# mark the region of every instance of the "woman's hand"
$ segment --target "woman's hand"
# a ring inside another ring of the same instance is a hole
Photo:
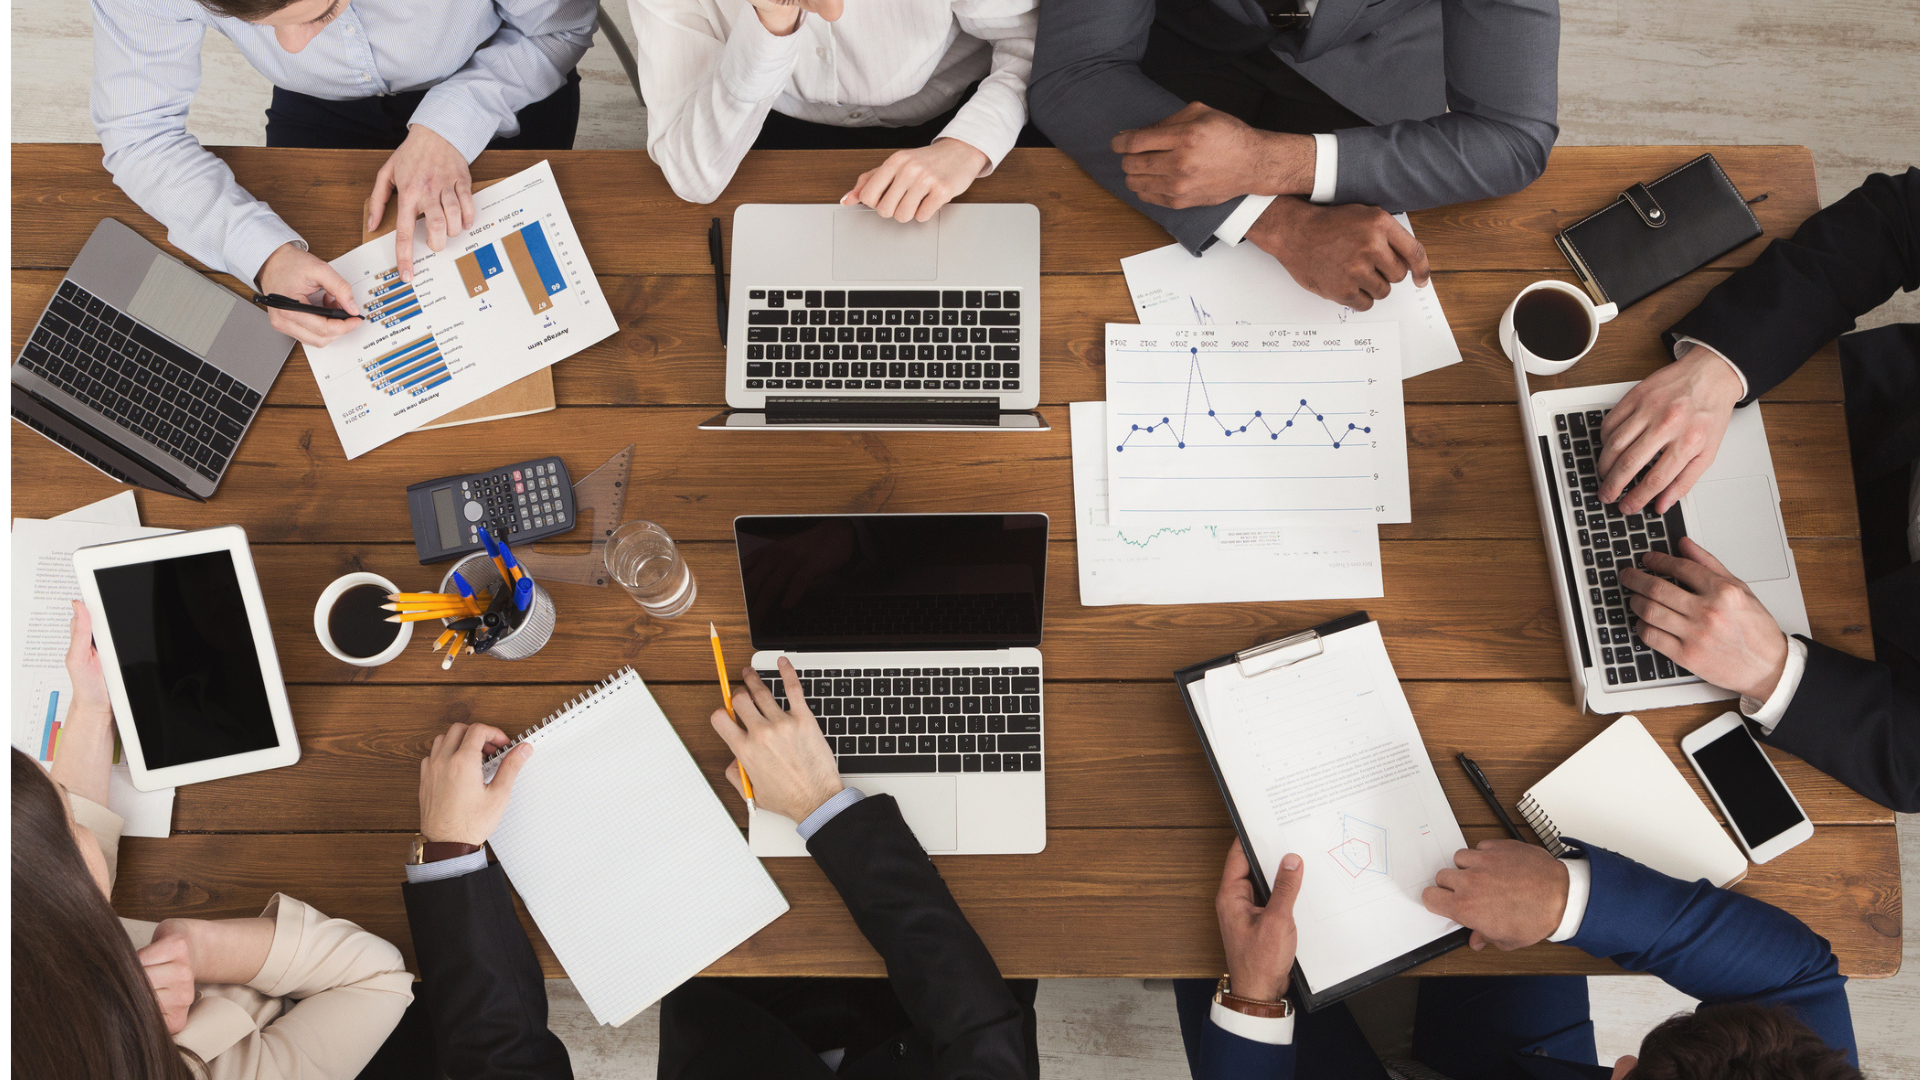
[[[762,25],[775,36],[787,36],[797,28],[803,12],[812,12],[828,22],[838,21],[843,11],[843,0],[750,0]]]
[[[842,205],[864,204],[873,208],[882,216],[901,222],[930,220],[938,209],[965,191],[989,164],[985,153],[958,139],[938,138],[929,146],[896,152],[877,168],[861,174],[851,191],[840,199]]]
[[[100,658],[94,643],[90,613],[83,603],[74,600],[66,667],[72,687],[71,700],[50,769],[50,776],[68,791],[103,806],[108,800],[109,778],[115,746],[113,716]]]
[[[137,954],[160,1005],[168,1032],[177,1036],[185,1028],[189,1011],[197,997],[190,939],[186,920],[168,920],[160,923],[151,942]]]
[[[111,721],[111,706],[98,652],[94,643],[90,613],[82,602],[75,599],[72,603],[73,615],[70,625],[70,642],[65,661],[73,693],[69,716]]]

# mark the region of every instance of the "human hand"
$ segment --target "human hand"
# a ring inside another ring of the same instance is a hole
[[[1230,114],[1194,101],[1173,115],[1144,128],[1119,132],[1109,144],[1120,155],[1128,188],[1145,202],[1177,209],[1218,204],[1242,195],[1306,194],[1312,190],[1315,146],[1312,136],[1270,132],[1254,128]]]
[[[812,12],[828,22],[838,21],[843,11],[843,0],[750,0],[762,25],[775,36],[785,36],[793,32],[797,26],[803,12]]]
[[[468,161],[450,142],[424,125],[411,124],[408,137],[377,172],[370,200],[367,232],[380,226],[390,189],[398,195],[395,237],[396,264],[402,281],[411,282],[413,274],[414,221],[421,216],[427,220],[429,248],[442,251],[449,236],[457,235],[472,226],[475,217]]]
[[[1275,257],[1304,289],[1359,311],[1369,310],[1375,301],[1387,296],[1392,285],[1411,275],[1416,286],[1425,287],[1431,277],[1425,247],[1390,215],[1376,207],[1359,204],[1319,206],[1285,196],[1274,201],[1247,232],[1246,239]]]
[[[1761,701],[1770,698],[1784,669],[1788,651],[1786,635],[1747,585],[1729,573],[1722,563],[1690,538],[1680,540],[1678,557],[1657,552],[1642,553],[1641,564],[1652,574],[1628,565],[1619,571],[1619,584],[1635,593],[1628,603],[1640,620],[1639,635],[1645,644],[1713,684]],[[1666,574],[1681,583],[1677,585],[1653,575]]]
[[[358,316],[360,309],[347,282],[324,260],[290,242],[273,251],[261,268],[257,283],[261,292],[286,296],[299,301],[338,308]],[[361,319],[333,320],[305,313],[268,309],[269,324],[276,330],[313,347],[323,346],[361,325]]]
[[[743,668],[744,689],[733,694],[734,718],[724,709],[715,709],[710,722],[738,759],[725,770],[728,781],[745,797],[739,771],[744,764],[753,783],[755,804],[798,823],[843,789],[834,759],[801,690],[798,675],[790,661],[783,657],[777,662],[787,690],[789,708],[778,708],[772,693],[752,668]]]
[[[80,600],[72,602],[73,616],[70,623],[70,643],[64,662],[73,689],[69,711],[69,722],[81,718],[106,722],[111,721],[111,705],[98,652],[93,637],[90,612]]]
[[[1216,896],[1216,909],[1228,969],[1230,990],[1234,995],[1262,1001],[1278,1001],[1287,991],[1297,948],[1297,930],[1293,912],[1304,878],[1304,866],[1298,854],[1289,853],[1282,858],[1267,905],[1259,906],[1250,877],[1250,865],[1237,838],[1228,851],[1221,884]]]
[[[197,998],[189,933],[184,920],[167,920],[159,924],[150,943],[136,952],[157,999],[169,1034],[177,1035],[185,1029],[189,1011]]]
[[[1618,502],[1623,513],[1636,514],[1651,504],[1662,514],[1681,498],[1713,463],[1734,409],[1743,394],[1741,380],[1729,364],[1713,350],[1697,346],[1635,385],[1605,418],[1600,431],[1602,451],[1597,465],[1601,478],[1598,494],[1603,503]],[[1627,491],[1627,486],[1641,469],[1650,466],[1646,477]]]
[[[880,215],[901,222],[930,220],[938,209],[965,191],[988,163],[987,155],[962,140],[942,137],[928,146],[897,151],[876,168],[860,174],[852,190],[840,199],[841,205],[863,204],[874,208]]]
[[[532,744],[522,743],[504,758],[491,783],[483,779],[484,751],[506,745],[510,740],[503,731],[487,725],[454,723],[445,734],[435,737],[428,756],[421,763],[420,801],[422,838],[427,842],[450,842],[482,845],[498,825],[509,802],[513,781],[532,754]]]
[[[1558,927],[1567,909],[1570,875],[1563,864],[1543,848],[1509,839],[1489,839],[1470,849],[1461,849],[1454,854],[1455,867],[1439,870],[1435,884],[1424,891],[1422,899],[1427,909],[1472,929],[1469,945],[1477,951],[1491,943],[1504,952],[1524,947],[1548,938]]]

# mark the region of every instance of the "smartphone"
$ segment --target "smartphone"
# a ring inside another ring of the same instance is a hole
[[[1752,862],[1762,865],[1814,835],[1813,825],[1737,712],[1728,712],[1683,737],[1680,747],[1732,828],[1735,837]]]

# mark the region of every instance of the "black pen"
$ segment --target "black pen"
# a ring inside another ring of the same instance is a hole
[[[1466,774],[1469,780],[1492,808],[1500,821],[1512,838],[1518,841],[1525,842],[1524,838],[1504,808],[1476,762],[1463,752],[1456,755],[1456,760]]]
[[[728,304],[722,245],[722,227],[720,218],[714,217],[711,221],[708,237],[710,256],[714,271],[717,317],[720,337],[723,347],[727,344]]]
[[[359,317],[340,309],[307,304],[279,294],[263,294],[255,293],[251,298],[253,303],[269,308],[315,315],[332,320],[345,320]]]

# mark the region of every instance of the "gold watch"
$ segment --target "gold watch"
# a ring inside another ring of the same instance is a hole
[[[1267,1001],[1237,996],[1232,993],[1230,987],[1230,974],[1223,974],[1218,981],[1213,999],[1214,1003],[1243,1014],[1261,1018],[1285,1018],[1292,1015],[1292,1004],[1284,995],[1278,1001]]]

